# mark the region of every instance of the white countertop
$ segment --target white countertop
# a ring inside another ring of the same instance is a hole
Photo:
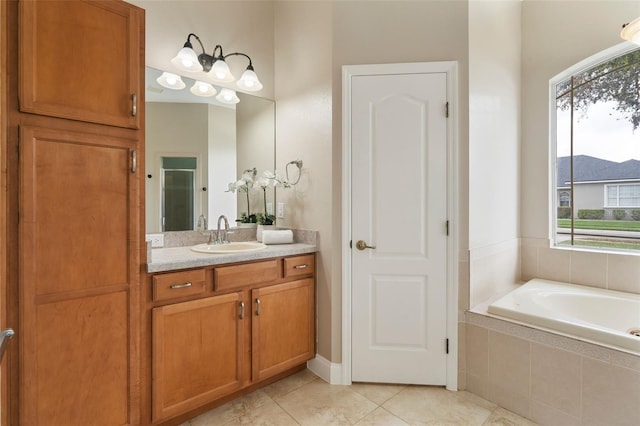
[[[152,249],[150,261],[147,265],[147,271],[151,273],[223,264],[255,260],[300,254],[312,253],[318,251],[315,245],[299,243],[293,243],[291,244],[269,245],[263,250],[241,253],[222,254],[202,253],[194,252],[190,246]]]

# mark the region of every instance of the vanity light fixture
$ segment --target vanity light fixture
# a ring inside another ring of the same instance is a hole
[[[204,82],[200,81],[196,81],[190,89],[191,93],[197,96],[206,97],[214,96],[218,91],[209,83]]]
[[[227,104],[236,104],[241,101],[240,100],[237,95],[236,92],[230,89],[226,88],[222,88],[220,92],[216,98],[219,102]]]
[[[248,55],[240,52],[231,53],[224,55],[221,45],[216,45],[211,55],[205,53],[205,49],[200,39],[197,35],[191,33],[187,36],[187,40],[176,56],[171,61],[174,66],[182,71],[191,72],[205,71],[214,81],[222,83],[229,83],[235,81],[235,78],[231,72],[226,62],[226,58],[233,56],[243,56],[249,60],[249,64],[239,80],[235,83],[242,89],[248,91],[260,91],[263,87],[254,70],[251,59]],[[193,48],[190,37],[194,37],[200,45],[202,53],[197,55]]]
[[[640,45],[640,17],[628,23],[623,25],[621,33],[621,38],[630,42]]]
[[[155,80],[162,86],[169,89],[178,90],[185,88],[185,84],[179,75],[167,72],[163,72],[161,76]]]

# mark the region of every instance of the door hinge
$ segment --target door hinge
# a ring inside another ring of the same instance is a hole
[[[449,220],[447,220],[446,223],[446,235],[449,236]]]
[[[446,355],[447,354],[449,354],[449,339],[447,338],[445,342]]]
[[[445,107],[445,115],[447,119],[449,116],[449,102],[446,102]]]
[[[352,248],[352,240],[350,240],[349,245],[350,248]]]

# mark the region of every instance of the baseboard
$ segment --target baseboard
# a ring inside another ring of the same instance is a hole
[[[307,362],[307,368],[322,379],[330,384],[337,384],[335,385],[343,384],[342,379],[342,364],[336,363],[332,363],[320,355],[316,355],[316,357]]]

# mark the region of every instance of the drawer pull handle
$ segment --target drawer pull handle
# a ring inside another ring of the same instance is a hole
[[[261,307],[261,303],[259,298],[256,298],[256,309],[255,313],[257,317],[258,316],[260,315]]]
[[[301,265],[296,265],[292,267],[295,269],[306,269],[308,266],[308,264],[303,264]]]
[[[192,283],[190,282],[185,282],[187,283],[179,284],[174,284],[169,287],[172,289],[178,289],[182,288],[191,287],[192,285]]]
[[[245,303],[242,301],[239,302],[240,309],[240,313],[239,317],[242,321],[244,319],[245,315]]]

